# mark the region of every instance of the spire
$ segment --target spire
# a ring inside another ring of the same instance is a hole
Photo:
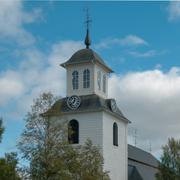
[[[89,16],[89,10],[87,7],[86,12],[86,22],[85,20],[87,30],[86,33],[85,41],[84,42],[86,46],[87,50],[91,44],[91,42],[89,32],[89,25],[92,21]]]
[[[85,39],[85,43],[87,50],[91,44],[91,42],[89,34],[89,29],[87,29],[87,31]]]

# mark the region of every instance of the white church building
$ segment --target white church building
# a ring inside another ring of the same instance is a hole
[[[89,32],[87,31],[85,42],[86,48],[80,50],[74,53],[69,60],[60,65],[66,69],[67,79],[66,97],[59,100],[53,105],[52,109],[57,110],[61,105],[60,109],[63,113],[64,118],[68,120],[69,124],[74,132],[68,139],[73,143],[83,145],[88,138],[94,143],[92,144],[99,146],[104,159],[104,170],[109,171],[110,180],[126,180],[131,179],[136,180],[140,180],[144,179],[141,174],[137,172],[136,164],[128,165],[128,150],[130,147],[131,161],[138,164],[138,160],[133,161],[133,159],[136,159],[136,154],[132,154],[135,152],[132,146],[128,146],[127,139],[127,129],[129,121],[122,113],[116,104],[116,100],[108,97],[108,80],[109,74],[113,72],[111,68],[107,66],[98,54],[89,48],[90,44]],[[148,154],[150,158],[153,158]],[[149,180],[146,177],[145,180]]]

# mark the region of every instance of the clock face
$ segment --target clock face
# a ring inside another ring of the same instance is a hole
[[[111,99],[110,104],[111,109],[114,113],[115,112],[117,111],[117,107],[116,102],[114,99]]]
[[[72,96],[67,98],[67,105],[69,108],[73,110],[77,109],[80,105],[81,101],[79,96],[74,95]]]

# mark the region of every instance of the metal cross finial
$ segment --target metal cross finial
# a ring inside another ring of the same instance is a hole
[[[89,26],[92,21],[90,18],[89,13],[89,8],[88,7],[85,9],[86,13],[86,22],[85,20],[87,30],[89,30]]]
[[[89,25],[92,21],[89,16],[89,10],[90,9],[86,8],[86,22],[85,20],[87,31],[85,39],[85,44],[87,49],[88,49],[91,43],[90,37],[89,34]]]

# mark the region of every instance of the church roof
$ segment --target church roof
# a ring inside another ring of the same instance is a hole
[[[130,145],[128,145],[128,159],[133,160],[131,161],[135,161],[142,164],[156,168],[158,167],[158,162],[157,160],[152,154],[145,151],[134,146]]]
[[[109,68],[98,54],[91,49],[87,48],[86,49],[82,49],[73,54],[69,60],[62,64],[61,65],[62,67],[66,67],[67,65],[78,64],[88,62],[98,63],[105,67],[109,72],[113,72],[111,68]]]
[[[112,99],[105,99],[100,97],[100,96],[94,94],[92,95],[88,95],[80,96],[81,102],[80,106],[75,110],[70,109],[67,105],[66,100],[67,102],[67,98],[63,98],[56,101],[54,105],[46,112],[43,114],[44,116],[55,115],[65,114],[78,113],[90,112],[105,111],[123,120],[127,123],[130,122],[122,113],[119,109],[118,107],[115,113],[111,109],[110,104],[110,100]]]

